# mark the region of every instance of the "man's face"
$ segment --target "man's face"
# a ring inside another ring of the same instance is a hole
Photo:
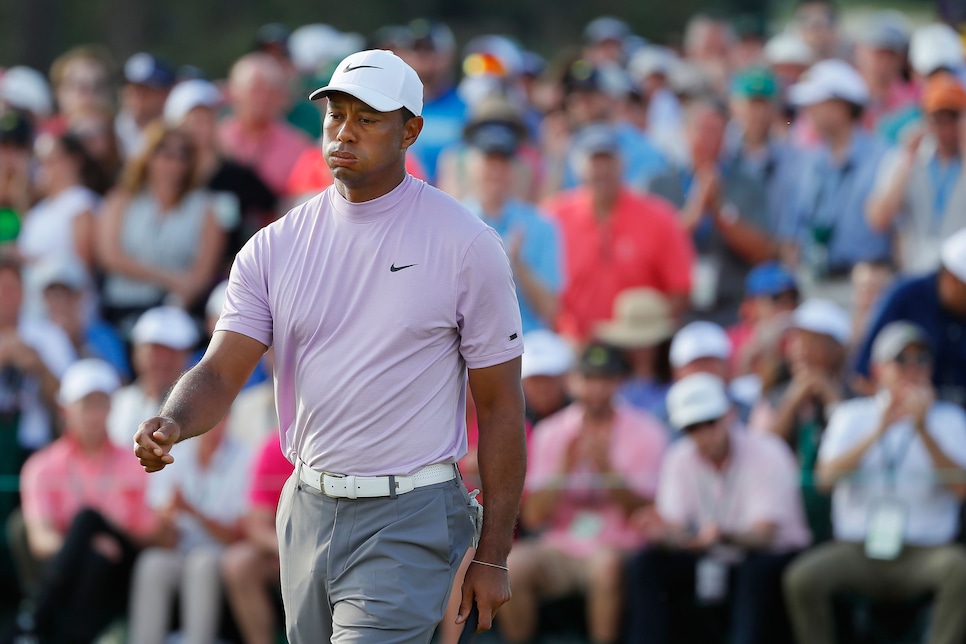
[[[928,115],[926,120],[929,129],[935,137],[939,148],[942,153],[949,155],[958,154],[961,146],[962,126],[961,112],[950,110],[938,110]]]
[[[122,90],[122,101],[123,107],[134,119],[139,125],[143,125],[162,116],[166,99],[168,95],[168,90],[132,83],[127,83]]]
[[[612,407],[614,398],[623,381],[623,377],[607,375],[587,375],[575,372],[571,376],[569,382],[570,391],[573,398],[585,408],[590,414],[599,414],[607,411]]]
[[[260,125],[272,122],[277,118],[284,106],[285,100],[284,79],[280,69],[260,67],[253,69],[248,73],[233,81],[230,87],[230,94],[234,111],[237,116],[242,122]],[[278,75],[274,77],[270,74],[269,69],[275,70]]]
[[[918,388],[930,386],[933,367],[933,358],[928,348],[917,344],[907,346],[894,360],[875,365],[875,375],[879,386],[891,392],[894,396],[911,388]]]
[[[497,201],[503,201],[512,193],[514,181],[512,159],[503,154],[495,153],[486,153],[480,152],[474,161],[473,168],[475,177],[474,186],[479,198],[485,202],[489,199],[493,199]]]
[[[790,330],[786,349],[791,371],[797,373],[804,371],[818,371],[826,373],[831,373],[837,370],[842,356],[842,348],[834,339],[827,335],[796,328]]]
[[[595,89],[578,89],[570,92],[565,99],[565,108],[569,119],[572,125],[579,126],[608,120],[614,101],[603,92]]]
[[[187,359],[187,352],[159,344],[149,343],[136,344],[133,353],[133,364],[138,380],[143,380],[148,389],[155,389],[163,394],[174,384],[185,368]]]
[[[189,135],[198,150],[207,149],[215,145],[217,129],[217,118],[213,109],[205,106],[197,106],[186,114],[182,123],[181,129]]]
[[[522,379],[522,386],[527,406],[538,418],[543,418],[561,409],[566,403],[567,399],[565,378],[561,376],[545,375],[533,375]]]
[[[776,108],[772,101],[761,98],[739,98],[732,101],[731,106],[732,112],[736,121],[747,134],[757,139],[765,138],[773,123],[776,113]]]
[[[62,112],[72,117],[89,112],[96,112],[106,109],[110,106],[110,91],[107,72],[98,61],[88,58],[76,58],[69,62],[65,67],[61,82],[56,88],[56,98]]]
[[[849,103],[835,99],[831,99],[805,107],[805,110],[820,135],[824,138],[828,138],[837,134],[844,128],[851,127],[852,119]]]
[[[579,168],[583,181],[592,192],[604,194],[613,194],[621,184],[621,163],[617,155],[612,153],[597,153],[583,159],[580,163],[581,167]]]
[[[84,447],[95,448],[103,444],[108,440],[107,421],[111,406],[111,397],[105,392],[93,392],[81,399],[64,407],[64,411],[67,431],[79,441]]]
[[[416,140],[423,121],[417,117],[404,122],[400,111],[388,112],[379,112],[356,98],[344,93],[334,93],[328,98],[323,125],[323,151],[325,159],[335,179],[351,186],[375,176],[383,176],[404,162],[405,151]]]
[[[728,432],[727,415],[725,417],[690,426],[685,430],[687,435],[693,442],[700,456],[704,459],[710,461],[718,461],[727,454],[728,444]]]
[[[54,323],[63,328],[71,330],[81,324],[81,314],[80,307],[82,298],[81,293],[61,284],[53,284],[44,289],[43,294],[44,303],[49,317]]]

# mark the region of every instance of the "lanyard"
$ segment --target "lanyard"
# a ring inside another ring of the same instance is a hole
[[[891,451],[886,450],[884,437],[879,440],[877,446],[881,454],[881,458],[886,470],[887,483],[891,491],[894,490],[899,467],[907,455],[916,436],[916,432],[915,428],[910,428],[906,435],[905,441],[898,445],[898,449]]]
[[[732,452],[728,469],[723,478],[721,496],[716,500],[713,491],[715,477],[709,474],[706,469],[699,470],[697,478],[699,495],[700,511],[701,516],[709,516],[720,529],[725,519],[732,513],[728,511],[734,504],[734,497],[733,493],[736,487],[737,474],[736,474],[734,446],[732,443]]]

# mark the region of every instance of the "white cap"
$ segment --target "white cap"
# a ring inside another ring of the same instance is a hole
[[[131,332],[131,339],[134,344],[157,344],[178,350],[186,350],[192,348],[198,341],[199,337],[197,328],[191,317],[186,312],[179,308],[170,306],[163,306],[148,310],[139,317]]]
[[[964,64],[964,50],[963,43],[956,31],[946,24],[936,23],[921,27],[914,32],[910,41],[909,50],[909,61],[915,72],[921,76],[927,76],[939,69],[946,68],[957,71]]]
[[[690,375],[674,383],[667,393],[666,404],[671,425],[680,430],[699,423],[722,418],[731,408],[724,381],[716,375],[701,372]]]
[[[88,273],[86,267],[77,260],[69,257],[56,257],[42,261],[37,265],[35,275],[37,289],[41,291],[53,285],[62,285],[74,291],[82,291],[88,286]]]
[[[680,368],[700,358],[718,358],[724,360],[729,360],[732,350],[732,344],[725,331],[720,325],[707,321],[695,321],[683,327],[674,335],[670,348],[670,361],[673,368]]]
[[[199,79],[191,79],[182,82],[175,86],[170,93],[165,103],[164,110],[164,120],[170,126],[175,127],[179,126],[190,111],[199,106],[214,108],[222,102],[222,94],[215,85],[205,80]]]
[[[966,227],[953,234],[944,241],[941,248],[941,264],[960,281],[966,283]]]
[[[807,106],[834,99],[843,100],[863,107],[868,102],[869,94],[867,85],[856,69],[846,62],[838,59],[830,59],[817,63],[802,75],[802,80],[789,88],[789,97],[792,103],[799,106]]]
[[[791,327],[829,336],[836,340],[840,344],[846,347],[851,337],[851,330],[852,326],[849,314],[840,306],[831,301],[822,299],[810,299],[797,306],[791,317]]]
[[[352,54],[340,62],[327,85],[312,92],[308,99],[313,100],[326,96],[332,92],[343,92],[355,97],[379,112],[391,112],[405,107],[415,115],[421,115],[423,103],[423,85],[415,70],[392,52],[385,50],[367,50]]]
[[[677,58],[674,52],[668,48],[661,46],[648,45],[643,47],[632,56],[627,66],[628,72],[635,81],[641,82],[650,76],[656,74],[668,75],[672,68]]]
[[[548,330],[534,330],[523,335],[524,353],[522,359],[521,378],[540,375],[557,376],[567,373],[573,366],[574,357],[572,349],[562,337]]]
[[[4,72],[0,81],[0,98],[12,107],[28,111],[42,117],[49,116],[53,107],[50,87],[43,75],[34,69],[24,66],[14,66]]]
[[[105,361],[97,359],[81,359],[71,364],[62,376],[58,397],[60,404],[69,405],[74,403],[95,392],[102,392],[109,395],[114,393],[120,386],[120,380],[114,368]]]
[[[808,66],[814,62],[814,53],[807,43],[797,34],[789,32],[783,32],[772,37],[766,44],[763,50],[763,55],[766,62],[771,65],[790,64],[797,64]]]
[[[314,74],[324,65],[331,60],[346,53],[337,49],[342,37],[341,33],[329,24],[315,23],[301,26],[293,31],[288,40],[288,45],[293,65],[301,74]]]

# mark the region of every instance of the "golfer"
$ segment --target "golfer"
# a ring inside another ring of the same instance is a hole
[[[475,512],[454,464],[467,450],[464,418],[467,381],[478,409],[480,474],[486,499],[486,517],[474,559],[464,578],[458,622],[465,620],[474,602],[479,610],[479,630],[488,629],[497,610],[511,595],[505,566],[525,473],[524,408],[520,384],[521,322],[510,266],[498,235],[450,197],[405,173],[405,154],[421,132],[422,84],[413,69],[387,50],[356,52],[340,63],[329,84],[310,96],[327,99],[322,147],[335,184],[256,234],[238,254],[232,269],[223,312],[205,357],[179,380],[157,416],[142,423],[135,436],[135,454],[149,473],[173,463],[172,445],[207,431],[220,420],[268,347],[275,349],[275,389],[283,449],[296,467],[280,498],[277,520],[287,636],[290,642],[428,643],[443,613],[455,572],[473,537]]]

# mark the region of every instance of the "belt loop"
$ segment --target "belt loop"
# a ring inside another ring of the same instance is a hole
[[[354,500],[358,498],[358,492],[356,482],[356,475],[349,475],[344,477],[344,479],[346,486],[347,498]]]
[[[295,476],[296,480],[296,490],[301,491],[302,485],[301,474],[301,470],[303,466],[303,462],[301,458],[298,458],[297,460]]]
[[[398,498],[396,481],[394,475],[388,475],[389,483],[389,498],[394,499]]]

